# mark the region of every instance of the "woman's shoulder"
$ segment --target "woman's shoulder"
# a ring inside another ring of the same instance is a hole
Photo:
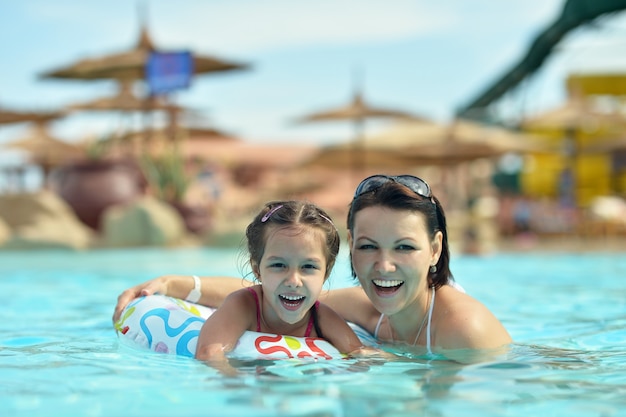
[[[444,285],[437,290],[435,308],[439,308],[444,318],[451,321],[456,321],[462,319],[467,320],[474,317],[481,318],[485,315],[490,315],[491,313],[482,303],[465,292],[460,290],[456,287],[449,285]]]
[[[447,285],[437,290],[437,302],[435,306],[438,319],[437,334],[438,344],[446,348],[483,348],[496,347],[510,342],[510,337],[504,327],[491,311],[481,302],[467,294],[451,286]]]

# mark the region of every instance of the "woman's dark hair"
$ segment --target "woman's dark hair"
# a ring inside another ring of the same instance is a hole
[[[430,285],[437,289],[453,280],[453,276],[449,267],[450,257],[446,221],[443,209],[438,199],[433,196],[429,198],[420,196],[405,186],[393,180],[389,180],[378,188],[355,197],[350,204],[347,221],[347,226],[350,233],[354,234],[354,220],[356,213],[365,208],[375,206],[385,207],[395,210],[406,210],[420,213],[424,216],[430,239],[434,239],[436,232],[440,231],[443,235],[441,255],[436,265],[437,269],[435,273],[429,272]],[[356,279],[356,274],[352,266],[352,274]]]
[[[327,279],[335,263],[340,246],[340,236],[330,217],[326,212],[316,205],[308,202],[293,201],[274,201],[265,205],[246,229],[246,237],[250,263],[254,272],[258,268],[264,253],[268,235],[268,230],[304,225],[319,228],[323,233],[325,238],[324,253],[327,262],[325,276]]]

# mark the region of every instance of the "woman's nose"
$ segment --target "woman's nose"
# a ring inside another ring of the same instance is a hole
[[[396,267],[395,268],[395,263],[392,257],[387,254],[382,252],[376,261],[375,267],[378,272],[388,272],[395,271]]]

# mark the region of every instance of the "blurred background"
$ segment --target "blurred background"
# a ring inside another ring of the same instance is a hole
[[[376,173],[417,175],[427,180],[447,211],[453,250],[468,253],[485,253],[508,248],[523,250],[541,247],[621,248],[626,232],[626,116],[623,108],[626,85],[626,0],[512,0],[500,3],[485,0],[393,1],[368,0],[231,2],[188,0],[173,3],[163,0],[88,2],[27,0],[0,4],[0,249],[60,248],[81,249],[134,246],[237,245],[247,223],[264,202],[275,199],[308,199],[327,209],[342,230],[354,187],[363,177]]]

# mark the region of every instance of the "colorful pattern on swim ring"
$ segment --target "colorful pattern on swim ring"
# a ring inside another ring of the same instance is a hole
[[[161,295],[153,295],[134,299],[124,310],[120,318],[114,325],[120,340],[131,345],[161,353],[167,353],[190,357],[194,357],[198,338],[202,324],[215,310],[204,306]],[[309,337],[296,337],[246,331],[228,356],[243,359],[272,359],[305,358],[328,359],[344,357],[337,349],[324,339]],[[353,329],[365,344],[371,345],[375,344],[373,337],[364,330],[351,323]]]

